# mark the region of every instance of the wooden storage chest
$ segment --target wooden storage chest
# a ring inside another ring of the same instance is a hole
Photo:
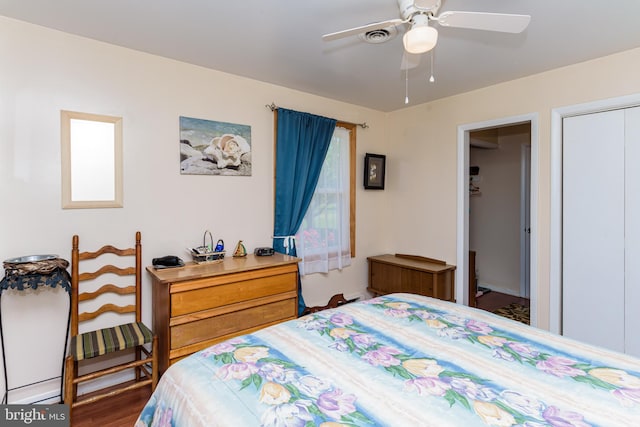
[[[369,285],[367,289],[376,296],[398,292],[418,294],[455,302],[454,283],[454,276],[456,267],[437,260],[411,255],[394,255],[386,254],[368,258],[369,264]]]

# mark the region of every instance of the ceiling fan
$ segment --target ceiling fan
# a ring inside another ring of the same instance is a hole
[[[530,21],[531,17],[527,15],[457,11],[447,11],[437,15],[441,5],[441,0],[397,0],[401,18],[390,19],[328,34],[321,37],[325,41],[330,41],[354,35],[362,34],[404,24],[410,24],[410,29],[403,35],[403,44],[406,55],[403,59],[402,69],[411,68],[419,64],[419,59],[409,57],[427,52],[435,47],[438,37],[438,31],[429,22],[434,22],[443,27],[450,27],[513,33],[519,33],[525,30]]]

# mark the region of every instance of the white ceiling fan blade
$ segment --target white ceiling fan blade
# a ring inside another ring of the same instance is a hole
[[[413,54],[403,51],[403,54],[401,64],[401,70],[404,71],[418,67],[420,65],[422,54]]]
[[[512,33],[520,33],[526,29],[531,19],[530,15],[503,14],[497,13],[473,12],[447,11],[435,18],[441,26],[464,28],[493,31]]]
[[[406,22],[403,20],[398,18],[379,22],[357,27],[350,29],[327,34],[322,36],[323,41],[330,41],[359,34],[381,29],[394,25],[396,25]]]

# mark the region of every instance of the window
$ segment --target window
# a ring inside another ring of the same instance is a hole
[[[298,257],[304,259],[300,264],[301,275],[319,272],[326,272],[350,265],[352,258],[355,254],[355,125],[338,122],[328,150],[313,198],[301,226],[296,235],[296,248]]]

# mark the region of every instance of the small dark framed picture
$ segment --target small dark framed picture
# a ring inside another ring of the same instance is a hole
[[[385,170],[386,156],[377,154],[365,153],[364,176],[364,189],[384,189],[385,181]]]

